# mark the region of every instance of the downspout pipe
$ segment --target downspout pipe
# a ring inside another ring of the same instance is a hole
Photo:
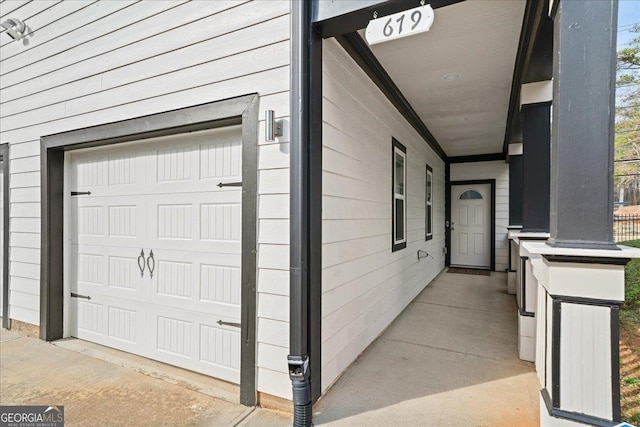
[[[292,1],[291,6],[291,81],[290,103],[291,109],[290,140],[290,353],[287,358],[290,378],[292,383],[292,396],[294,408],[293,427],[308,427],[312,425],[312,403],[310,377],[309,338],[308,317],[309,311],[309,225],[310,127],[311,115],[309,110],[310,84],[310,50],[309,43],[311,31],[310,1]]]

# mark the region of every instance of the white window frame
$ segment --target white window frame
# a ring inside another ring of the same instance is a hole
[[[394,138],[392,138],[392,252],[406,248],[407,240],[407,223],[406,219],[407,215],[406,203],[407,187],[407,158],[406,147],[399,142]],[[398,178],[396,175],[396,157],[401,156],[403,160],[402,193],[396,192],[396,185]],[[402,200],[403,213],[402,224],[403,231],[402,238],[397,238],[396,234],[397,226],[397,201]]]
[[[425,193],[425,241],[431,240],[433,237],[433,188],[434,184],[433,177],[433,170],[427,163],[426,168]],[[431,184],[429,187],[429,181]]]

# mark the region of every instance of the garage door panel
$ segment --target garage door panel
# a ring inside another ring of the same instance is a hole
[[[236,187],[228,188],[226,187],[220,188],[207,182],[206,186],[198,188],[188,185],[188,192],[183,184],[179,190],[174,193],[170,193],[165,191],[159,192],[148,191],[146,196],[148,196],[150,205],[155,206],[169,204],[192,204],[197,207],[203,204],[240,204],[242,195],[241,187]]]
[[[200,328],[200,350],[199,355],[200,361],[211,366],[212,370],[216,370],[218,375],[223,378],[233,382],[239,382],[240,356],[240,332],[237,330],[232,330],[201,323]]]
[[[71,173],[71,180],[72,188],[84,190],[95,190],[102,187],[106,187],[107,183],[107,161],[103,158],[95,158],[94,156],[86,155],[81,155],[76,158],[76,165]]]
[[[158,255],[162,254],[164,250],[176,250],[188,253],[208,252],[212,257],[224,259],[231,259],[233,256],[238,257],[241,253],[241,247],[240,243],[220,241],[202,241],[182,239],[176,239],[167,238],[163,239],[159,239],[155,242],[150,243],[145,249],[145,254],[148,248],[153,249],[154,255]]]
[[[174,203],[172,204],[158,204],[155,214],[157,225],[154,229],[158,239],[169,239],[192,240],[194,235],[193,230],[196,217],[192,203]]]
[[[201,170],[200,178],[203,180],[214,180],[224,178],[240,178],[242,174],[241,164],[242,154],[241,137],[239,133],[234,132],[218,135],[217,134],[215,139],[199,142]]]
[[[200,236],[202,241],[224,241],[239,242],[241,238],[241,229],[240,225],[241,219],[241,207],[239,203],[230,204],[202,204],[200,208],[200,214],[201,218],[200,227]]]
[[[135,345],[140,334],[138,324],[139,313],[135,310],[131,310],[120,307],[109,306],[107,309],[107,316],[108,322],[107,333],[110,339],[123,341],[127,343]]]
[[[97,253],[84,252],[77,254],[77,269],[75,282],[78,284],[105,286],[107,282],[107,269],[106,260],[103,254]]]
[[[104,336],[104,304],[76,299],[72,299],[71,304],[77,314],[77,319],[75,325],[75,329],[79,335],[86,336],[96,335],[95,336]]]
[[[94,300],[72,299],[71,308],[78,314],[72,319],[71,332],[73,336],[125,351],[133,352],[144,346],[144,340],[146,333],[144,329],[144,304],[118,299],[101,297],[99,303]]]
[[[212,243],[223,242],[240,242],[241,234],[241,192],[238,188],[236,191],[215,191],[177,195],[151,196],[148,200],[150,214],[149,219],[150,238],[162,240],[170,239]],[[222,250],[210,247],[198,247],[194,250],[215,250],[219,252],[227,252],[227,247]]]
[[[171,355],[175,357],[181,357],[191,359],[196,353],[193,344],[197,341],[193,339],[195,326],[193,322],[184,319],[184,315],[177,318],[168,314],[157,315],[155,320],[156,336],[155,347],[157,351],[163,352]]]
[[[180,262],[164,260],[159,260],[155,281],[157,285],[157,295],[167,297],[171,299],[179,298],[189,304],[195,294],[194,283],[197,283],[197,268],[194,268],[194,263],[190,262]]]
[[[193,144],[177,147],[173,144],[167,145],[155,151],[155,160],[150,166],[150,182],[156,184],[166,187],[167,184],[189,182],[198,180],[199,172],[198,149],[197,145]]]
[[[224,265],[224,259],[220,259],[222,265],[215,265],[214,254],[196,252],[192,253],[177,251],[154,251],[154,256],[157,264],[152,281],[150,301],[161,306],[174,307],[210,315],[214,314],[239,322],[240,316],[240,292],[241,288],[240,269],[237,257],[224,255],[236,265]]]
[[[139,246],[139,239],[146,238],[145,200],[132,196],[108,197],[99,197],[92,193],[91,195],[72,197],[71,208],[77,211],[76,221],[71,221],[69,234],[73,243],[79,243],[87,245],[112,245]]]
[[[108,256],[108,286],[111,288],[115,288],[128,291],[138,291],[142,289],[143,273],[140,272],[139,260],[138,257],[132,256]],[[126,297],[130,297],[130,295],[126,295]]]
[[[142,229],[144,226],[142,220],[142,211],[137,204],[133,203],[127,204],[121,202],[120,204],[108,206],[108,233],[110,238],[135,238],[143,233]]]
[[[72,233],[76,237],[75,241],[84,238],[104,238],[107,232],[107,224],[106,219],[107,215],[105,206],[95,202],[93,203],[86,203],[80,206],[76,203],[77,209],[77,219],[74,223]]]
[[[206,264],[201,264],[200,289],[200,300],[207,303],[229,304],[238,307],[240,306],[241,280],[241,272],[239,267],[235,267]]]
[[[240,356],[240,328],[215,324],[210,315],[173,308],[166,307],[160,311],[153,311],[147,324],[155,326],[149,335],[151,346],[151,353],[149,357],[169,363],[178,365],[232,382],[239,383]]]
[[[80,153],[74,153],[75,166],[71,172],[71,178],[70,182],[72,191],[91,191],[92,195],[101,196],[119,195],[124,193],[132,194],[144,192],[146,177],[144,164],[146,160],[139,147],[120,147],[119,149],[99,150],[90,150]]]
[[[139,301],[144,300],[144,279],[141,275],[138,258],[140,254],[136,248],[132,249],[119,247],[79,245],[71,245],[70,249],[72,260],[69,275],[71,283],[71,291],[88,296],[95,300],[101,296],[108,296],[132,299]]]
[[[107,181],[109,187],[119,187],[110,189],[110,191],[125,191],[129,188],[139,187],[144,184],[145,177],[144,172],[144,159],[139,150],[136,149],[125,152],[112,153],[108,156],[107,165]]]
[[[238,383],[240,364],[242,190],[240,186],[218,186],[219,183],[241,182],[242,154],[241,135],[238,127],[231,132],[227,130],[176,137],[167,137],[104,149],[92,149],[71,154],[71,191],[91,191],[90,195],[73,196],[69,205],[71,216],[68,226],[71,256],[69,277],[72,291],[92,299],[71,298],[71,335]]]

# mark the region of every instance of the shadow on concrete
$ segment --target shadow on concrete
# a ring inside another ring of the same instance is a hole
[[[533,364],[519,360],[517,352],[517,321],[515,297],[506,293],[506,274],[493,272],[490,277],[453,274],[442,272],[405,310],[345,373],[314,408],[314,425],[515,425],[522,426],[539,425],[539,387]]]

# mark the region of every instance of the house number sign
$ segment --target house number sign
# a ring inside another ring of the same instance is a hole
[[[428,31],[433,23],[434,19],[434,11],[430,5],[426,5],[411,9],[391,15],[374,19],[370,21],[366,28],[365,37],[369,45],[372,45]]]

